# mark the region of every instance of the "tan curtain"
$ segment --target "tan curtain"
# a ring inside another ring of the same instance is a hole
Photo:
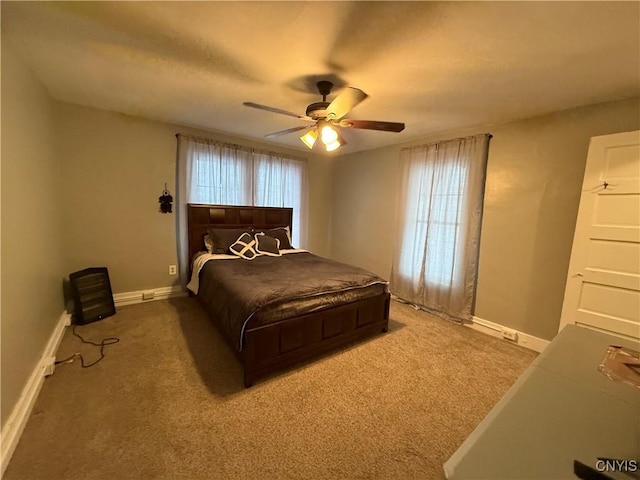
[[[398,203],[396,239],[391,279],[391,291],[400,298],[438,315],[456,321],[471,321],[475,296],[478,263],[479,243],[488,150],[490,135],[486,134],[403,149],[400,154],[402,169],[400,193]]]

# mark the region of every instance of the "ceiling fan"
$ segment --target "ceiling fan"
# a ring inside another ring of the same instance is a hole
[[[266,138],[274,138],[301,130],[309,130],[299,138],[311,149],[319,137],[327,151],[333,151],[346,143],[337,127],[375,130],[393,132],[401,132],[405,127],[404,123],[348,119],[343,117],[361,102],[369,96],[361,90],[354,87],[345,87],[331,103],[326,101],[327,96],[331,93],[333,86],[332,82],[324,80],[317,82],[318,89],[323,98],[321,102],[314,102],[307,106],[305,115],[300,115],[284,110],[251,102],[244,102],[243,105],[250,107],[294,117],[314,124],[298,126],[266,135]]]

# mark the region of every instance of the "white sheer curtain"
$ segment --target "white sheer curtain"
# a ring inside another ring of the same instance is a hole
[[[187,203],[197,203],[231,205],[293,207],[292,236],[292,244],[296,247],[306,246],[307,188],[307,164],[305,160],[288,158],[274,153],[257,151],[236,145],[226,144],[210,140],[181,135],[177,135],[178,140],[176,217],[180,276],[182,282],[186,285],[188,268]]]
[[[253,184],[251,152],[239,150],[229,145],[207,143],[201,140],[191,139],[185,149],[188,157],[187,168],[187,203],[219,204],[230,205],[251,205],[253,197]]]
[[[254,205],[258,206],[279,207],[293,207],[292,232],[292,246],[306,245],[306,215],[302,213],[307,211],[307,175],[306,162],[294,159],[281,157],[273,153],[266,153],[255,152],[253,165],[254,171]]]
[[[399,297],[446,318],[462,322],[471,320],[474,302],[477,273],[480,231],[488,150],[490,135],[479,135],[455,140],[403,149],[401,153],[402,172],[398,213],[397,235],[391,279],[391,291]]]

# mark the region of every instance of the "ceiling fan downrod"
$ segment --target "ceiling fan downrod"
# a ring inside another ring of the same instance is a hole
[[[307,116],[315,120],[325,117],[325,111],[329,104],[330,103],[325,100],[330,93],[333,87],[333,82],[322,80],[317,82],[318,91],[323,96],[322,102],[315,102],[307,106],[306,113]]]
[[[323,97],[323,102],[326,102],[326,98],[330,93],[333,87],[333,83],[329,81],[319,81],[318,80],[317,85],[319,92]]]

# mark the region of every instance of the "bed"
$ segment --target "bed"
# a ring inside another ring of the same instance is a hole
[[[218,232],[250,230],[254,233],[292,228],[292,208],[283,208],[188,204],[188,221],[189,258],[199,273],[193,277],[197,280],[196,297],[242,365],[244,372],[244,385],[249,388],[258,378],[386,331],[388,327],[390,295],[386,281],[367,271],[316,256],[309,252],[298,249],[281,249],[280,256],[262,255],[251,260],[220,254],[209,260],[203,252],[205,235],[212,231]]]

